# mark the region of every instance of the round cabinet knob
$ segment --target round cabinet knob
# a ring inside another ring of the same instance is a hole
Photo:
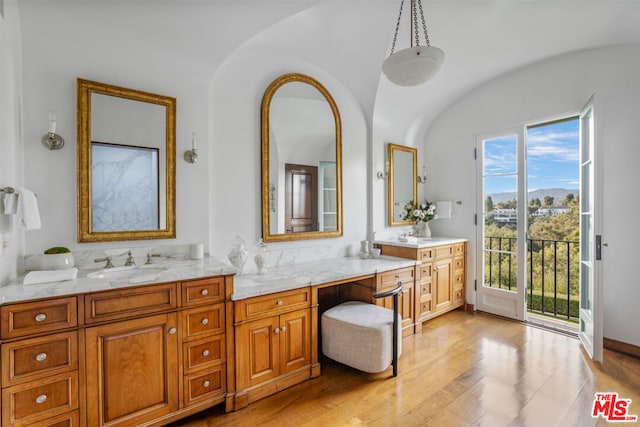
[[[203,383],[203,387],[207,388],[210,387],[210,381],[206,380]]]
[[[35,402],[39,404],[40,404],[44,403],[47,399],[47,396],[43,394],[36,397]]]
[[[46,314],[42,313],[35,315],[35,321],[40,322],[45,321],[47,317]]]
[[[173,328],[171,328],[169,329],[169,333],[173,335],[174,334],[176,334],[177,330],[174,326]]]
[[[208,295],[208,290],[206,289],[202,289],[201,291],[201,295],[205,296]]]
[[[209,356],[210,353],[208,349],[205,349],[202,353],[202,355],[206,357]]]
[[[287,329],[286,326],[283,326],[281,329],[282,332],[286,332]]]
[[[279,328],[275,328],[274,332],[277,334],[281,333],[280,332],[280,329]]]
[[[36,360],[39,362],[41,362],[47,359],[47,354],[45,353],[40,353],[36,355]]]
[[[202,324],[203,325],[207,325],[209,322],[208,318],[204,318],[204,320],[203,318],[201,322]]]
[[[282,306],[283,305],[283,301],[282,300],[278,300],[277,303],[278,306]]]

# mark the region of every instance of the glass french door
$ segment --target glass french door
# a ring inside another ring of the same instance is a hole
[[[598,361],[602,360],[602,343],[603,337],[600,277],[601,237],[598,233],[599,227],[599,194],[598,190],[601,179],[598,179],[599,173],[595,136],[594,109],[594,98],[592,97],[583,109],[580,116],[580,317],[579,321],[580,327],[579,337],[590,357]]]
[[[503,132],[479,136],[476,142],[476,152],[478,169],[478,203],[477,212],[483,212],[478,218],[478,262],[476,304],[478,310],[520,320],[525,320],[526,250],[526,181],[523,127]],[[498,193],[503,197],[508,193],[507,199],[493,200]]]

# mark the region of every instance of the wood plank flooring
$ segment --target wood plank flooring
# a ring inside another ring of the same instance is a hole
[[[322,373],[320,377],[290,388],[234,413],[224,414],[219,406],[173,425],[187,427],[226,426],[546,426],[604,426],[609,424],[601,417],[594,420],[591,415],[595,392],[617,392],[620,398],[633,399],[628,413],[640,416],[640,359],[605,350],[605,362],[601,364],[591,362],[576,338],[484,314],[455,311],[425,323],[421,334],[404,338],[398,378],[390,377],[390,369],[380,374],[366,374],[327,360],[322,361]]]

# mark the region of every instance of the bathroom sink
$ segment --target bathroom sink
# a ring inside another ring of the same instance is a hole
[[[166,270],[165,268],[149,267],[149,268],[142,266],[138,267],[133,266],[129,267],[117,267],[100,270],[87,274],[88,278],[104,279],[109,280],[128,280],[129,282],[138,283],[155,280],[158,276]]]

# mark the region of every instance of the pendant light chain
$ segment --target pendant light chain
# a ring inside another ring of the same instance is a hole
[[[430,43],[428,34],[422,6],[421,0],[417,0],[420,12],[424,34],[425,36],[426,46],[430,46]]]
[[[411,8],[413,21],[412,26],[412,32],[415,38],[415,46],[419,46],[420,45],[419,38],[418,23],[417,16],[417,8],[415,2],[415,0],[411,0]],[[417,1],[420,2],[420,0]]]
[[[418,25],[419,25],[417,14],[419,10],[422,26],[425,38],[426,46],[430,46],[430,42],[428,34],[421,0],[411,0],[411,4],[410,31],[411,29],[410,39],[415,37],[415,46],[420,46]],[[394,53],[402,15],[404,3],[404,0],[402,0],[400,6],[399,13],[395,28],[390,55]],[[413,46],[413,42],[412,40],[411,46]]]
[[[391,51],[391,55],[394,53],[397,37],[399,30],[401,19],[403,8],[404,0],[402,0],[401,3],[398,17],[394,34],[392,44]]]

